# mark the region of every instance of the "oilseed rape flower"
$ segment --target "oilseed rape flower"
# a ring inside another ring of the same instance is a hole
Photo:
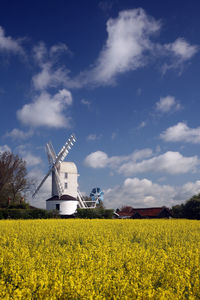
[[[0,299],[174,299],[200,299],[200,222],[193,220],[85,220],[71,219],[54,220],[0,220]]]

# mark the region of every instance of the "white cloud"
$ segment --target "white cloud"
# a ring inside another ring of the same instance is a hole
[[[1,146],[0,144],[0,153],[5,152],[11,152],[11,150],[9,146],[7,145],[3,145]]]
[[[102,85],[109,85],[115,83],[116,77],[123,73],[140,68],[146,65],[154,59],[157,61],[164,58],[165,62],[162,68],[164,73],[171,68],[181,69],[186,61],[188,61],[196,54],[199,49],[198,46],[189,44],[184,38],[177,38],[174,42],[163,45],[152,40],[152,36],[159,33],[161,26],[160,22],[148,15],[146,13],[143,9],[139,8],[138,9],[126,10],[120,12],[117,18],[110,18],[107,22],[107,30],[108,36],[105,44],[93,66],[89,70],[81,72],[76,78],[70,79],[67,74],[65,79],[68,87],[72,87],[79,88],[85,85],[91,84]]]
[[[10,52],[18,54],[24,55],[24,51],[20,44],[19,40],[16,40],[9,36],[6,36],[5,33],[4,29],[0,26],[0,52]]]
[[[166,43],[165,48],[169,51],[171,51],[173,55],[174,55],[179,59],[183,61],[187,60],[191,58],[196,54],[198,50],[198,46],[194,45],[190,45],[184,38],[177,38],[173,43],[167,44]]]
[[[37,90],[42,90],[46,89],[50,87],[57,87],[61,85],[65,85],[68,79],[68,72],[65,68],[61,67],[56,69],[53,68],[51,63],[47,62],[49,63],[44,63],[41,68],[41,71],[32,78],[34,87]]]
[[[95,67],[89,74],[92,81],[98,83],[107,84],[114,80],[116,75],[132,70],[134,70],[146,64],[146,62],[144,57],[145,51],[153,49],[149,37],[159,31],[160,27],[159,23],[145,13],[143,9],[139,8],[139,9],[121,11],[116,19],[109,19],[107,22],[107,26],[108,38],[104,47],[100,54]]]
[[[136,161],[146,157],[150,157],[152,154],[152,150],[150,149],[143,149],[141,150],[137,150],[130,154],[131,155],[123,156],[116,156],[108,157],[108,156],[105,152],[99,151],[94,152],[88,155],[85,159],[85,165],[87,165],[89,167],[96,168],[100,168],[109,167],[113,169],[120,167],[118,166],[124,162],[129,161],[137,162]]]
[[[15,140],[24,140],[32,136],[33,135],[33,131],[29,130],[28,132],[25,132],[19,129],[15,128],[12,131],[8,132],[7,132],[5,136],[10,137]]]
[[[67,90],[63,89],[53,96],[46,92],[42,92],[39,96],[34,99],[33,103],[27,104],[22,107],[22,109],[17,111],[17,116],[19,120],[23,123],[32,127],[37,127],[42,126],[58,128],[65,127],[70,127],[70,122],[71,118],[66,116],[64,112],[72,103],[72,97],[71,93]]]
[[[200,143],[200,127],[194,128],[189,128],[186,123],[180,122],[179,123],[175,125],[170,127],[159,136],[165,141],[168,142],[180,142],[180,141],[184,142],[193,143],[195,144]]]
[[[188,172],[192,172],[196,171],[197,166],[200,164],[200,162],[197,156],[187,157],[185,157],[178,152],[175,152],[169,151],[165,153],[143,161],[134,163],[135,162],[129,162],[121,165],[119,169],[119,173],[121,173],[127,176],[134,174],[150,172],[162,172],[174,175],[177,174],[183,174]]]
[[[181,108],[181,106],[175,98],[176,97],[171,96],[167,96],[162,98],[161,96],[160,100],[156,103],[156,110],[160,112],[164,113],[174,110],[180,110]]]
[[[47,49],[44,43],[45,42],[41,42],[33,48],[33,54],[34,58],[39,65],[41,65],[46,61],[47,57],[48,54]]]
[[[67,45],[63,43],[59,43],[57,44],[52,46],[50,49],[49,53],[50,57],[52,57],[56,59],[57,59],[60,54],[65,53],[72,54]]]
[[[53,46],[48,50],[43,42],[34,47],[34,57],[40,69],[38,73],[34,75],[32,79],[33,85],[36,90],[44,90],[53,87],[81,88],[85,85],[109,85],[115,83],[116,77],[123,73],[140,68],[148,64],[153,59],[157,60],[164,57],[164,59],[170,60],[170,63],[165,63],[163,67],[164,72],[172,68],[181,68],[184,62],[192,58],[198,52],[198,46],[194,45],[190,45],[187,41],[182,38],[177,38],[175,42],[162,45],[152,40],[152,37],[159,33],[161,26],[160,22],[148,15],[142,8],[126,10],[120,12],[117,18],[110,18],[107,22],[107,31],[108,37],[97,58],[93,65],[73,78],[70,75],[70,71],[63,65],[58,65],[58,59],[61,53],[71,53],[67,46],[61,43]],[[137,94],[141,94],[141,89],[139,89]]]
[[[22,153],[21,153],[23,160],[25,160],[27,164],[28,167],[30,167],[41,164],[41,162],[42,162],[40,157],[36,156],[29,152],[24,152]]]
[[[26,163],[28,167],[32,167],[40,164],[40,166],[42,161],[40,157],[36,156],[33,154],[32,154],[30,150],[27,149],[31,147],[30,146],[29,144],[21,144],[23,145],[19,145],[16,149],[18,153],[23,160],[27,162]]]
[[[58,67],[57,61],[61,53],[65,52],[69,53],[70,52],[66,44],[61,43],[56,45],[54,45],[48,50],[43,42],[40,43],[34,47],[33,52],[34,58],[40,68],[40,72],[33,76],[32,80],[34,88],[37,90],[44,90],[48,88],[53,87],[65,86],[67,81],[68,81],[68,76],[69,70],[68,70],[63,66]]]
[[[145,149],[136,151],[129,155],[125,156],[115,156],[109,157],[105,152],[99,151],[94,152],[88,155],[85,160],[85,164],[89,167],[94,168],[103,168],[108,167],[123,175],[128,176],[135,174],[141,173],[154,172],[161,172],[175,175],[176,174],[183,174],[189,172],[195,172],[197,167],[200,163],[200,162],[197,156],[185,157],[178,152],[169,151],[163,154],[150,158],[148,158],[152,156],[152,149]]]
[[[178,69],[180,70],[179,74],[181,74],[184,64],[192,58],[199,50],[199,46],[195,45],[192,45],[183,38],[178,38],[172,43],[166,44],[162,46],[158,45],[159,50],[160,54],[167,56],[170,59],[167,63],[166,61],[162,67],[162,70],[164,74],[169,70],[172,69]]]
[[[85,162],[86,165],[93,168],[103,168],[107,166],[108,162],[108,157],[106,153],[101,151],[97,151],[95,152],[90,154],[86,157]]]
[[[181,186],[159,185],[161,184],[154,183],[148,179],[130,178],[124,180],[123,185],[116,186],[112,188],[105,190],[104,191],[105,206],[111,208],[119,208],[125,205],[129,205],[136,208],[139,207],[147,207],[162,206],[164,205],[170,207],[174,205],[179,204],[187,200],[192,196],[200,192],[200,180],[193,183],[189,182]]]
[[[86,139],[89,141],[93,141],[101,139],[102,135],[93,134],[89,134]]]

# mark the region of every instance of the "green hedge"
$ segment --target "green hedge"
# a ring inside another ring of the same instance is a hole
[[[113,214],[114,210],[112,209],[97,208],[89,209],[82,209],[78,208],[77,211],[78,212],[74,215],[78,218],[89,219],[109,219],[113,218]]]
[[[12,208],[14,209],[7,208],[3,208],[1,209],[0,210],[0,219],[41,219],[56,218],[60,218],[58,211],[49,211],[42,209],[32,209]],[[93,208],[95,209],[77,209],[77,214],[76,212],[75,217],[79,218],[88,219],[109,219],[113,218],[113,212],[115,212],[111,209],[97,208]]]
[[[57,211],[49,211],[42,209],[0,209],[0,219],[43,219],[54,218],[58,218],[59,216]]]

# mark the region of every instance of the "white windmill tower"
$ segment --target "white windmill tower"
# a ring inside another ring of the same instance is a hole
[[[71,135],[58,154],[57,156],[50,141],[46,146],[46,150],[48,158],[49,164],[49,170],[35,191],[32,197],[34,197],[40,189],[50,174],[52,174],[52,197],[46,200],[46,207],[48,210],[57,209],[61,215],[72,215],[76,210],[78,205],[81,208],[87,208],[87,204],[83,201],[80,193],[78,190],[78,174],[76,165],[72,162],[64,162],[64,160],[68,154],[73,144],[76,140],[74,135]]]

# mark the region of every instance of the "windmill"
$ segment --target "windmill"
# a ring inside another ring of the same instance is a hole
[[[70,137],[61,149],[57,156],[56,156],[53,146],[50,142],[46,144],[46,150],[48,158],[49,164],[49,170],[37,188],[32,196],[34,198],[44,183],[51,173],[52,173],[52,196],[56,196],[55,195],[60,197],[63,193],[63,187],[60,180],[59,173],[59,169],[62,163],[68,154],[73,144],[76,140],[74,135],[71,135]]]
[[[46,144],[46,151],[48,159],[49,165],[49,169],[47,173],[39,185],[36,189],[32,196],[34,198],[41,188],[44,183],[51,174],[52,176],[52,197],[46,200],[47,209],[58,209],[60,214],[68,215],[72,214],[76,211],[77,205],[81,208],[89,208],[96,207],[95,201],[92,207],[87,203],[91,201],[85,201],[78,189],[78,185],[77,181],[78,175],[77,169],[75,164],[71,162],[64,162],[64,160],[68,154],[71,148],[76,141],[76,137],[72,134],[56,156],[52,143],[50,142]],[[69,191],[67,195],[65,195],[65,191]]]

